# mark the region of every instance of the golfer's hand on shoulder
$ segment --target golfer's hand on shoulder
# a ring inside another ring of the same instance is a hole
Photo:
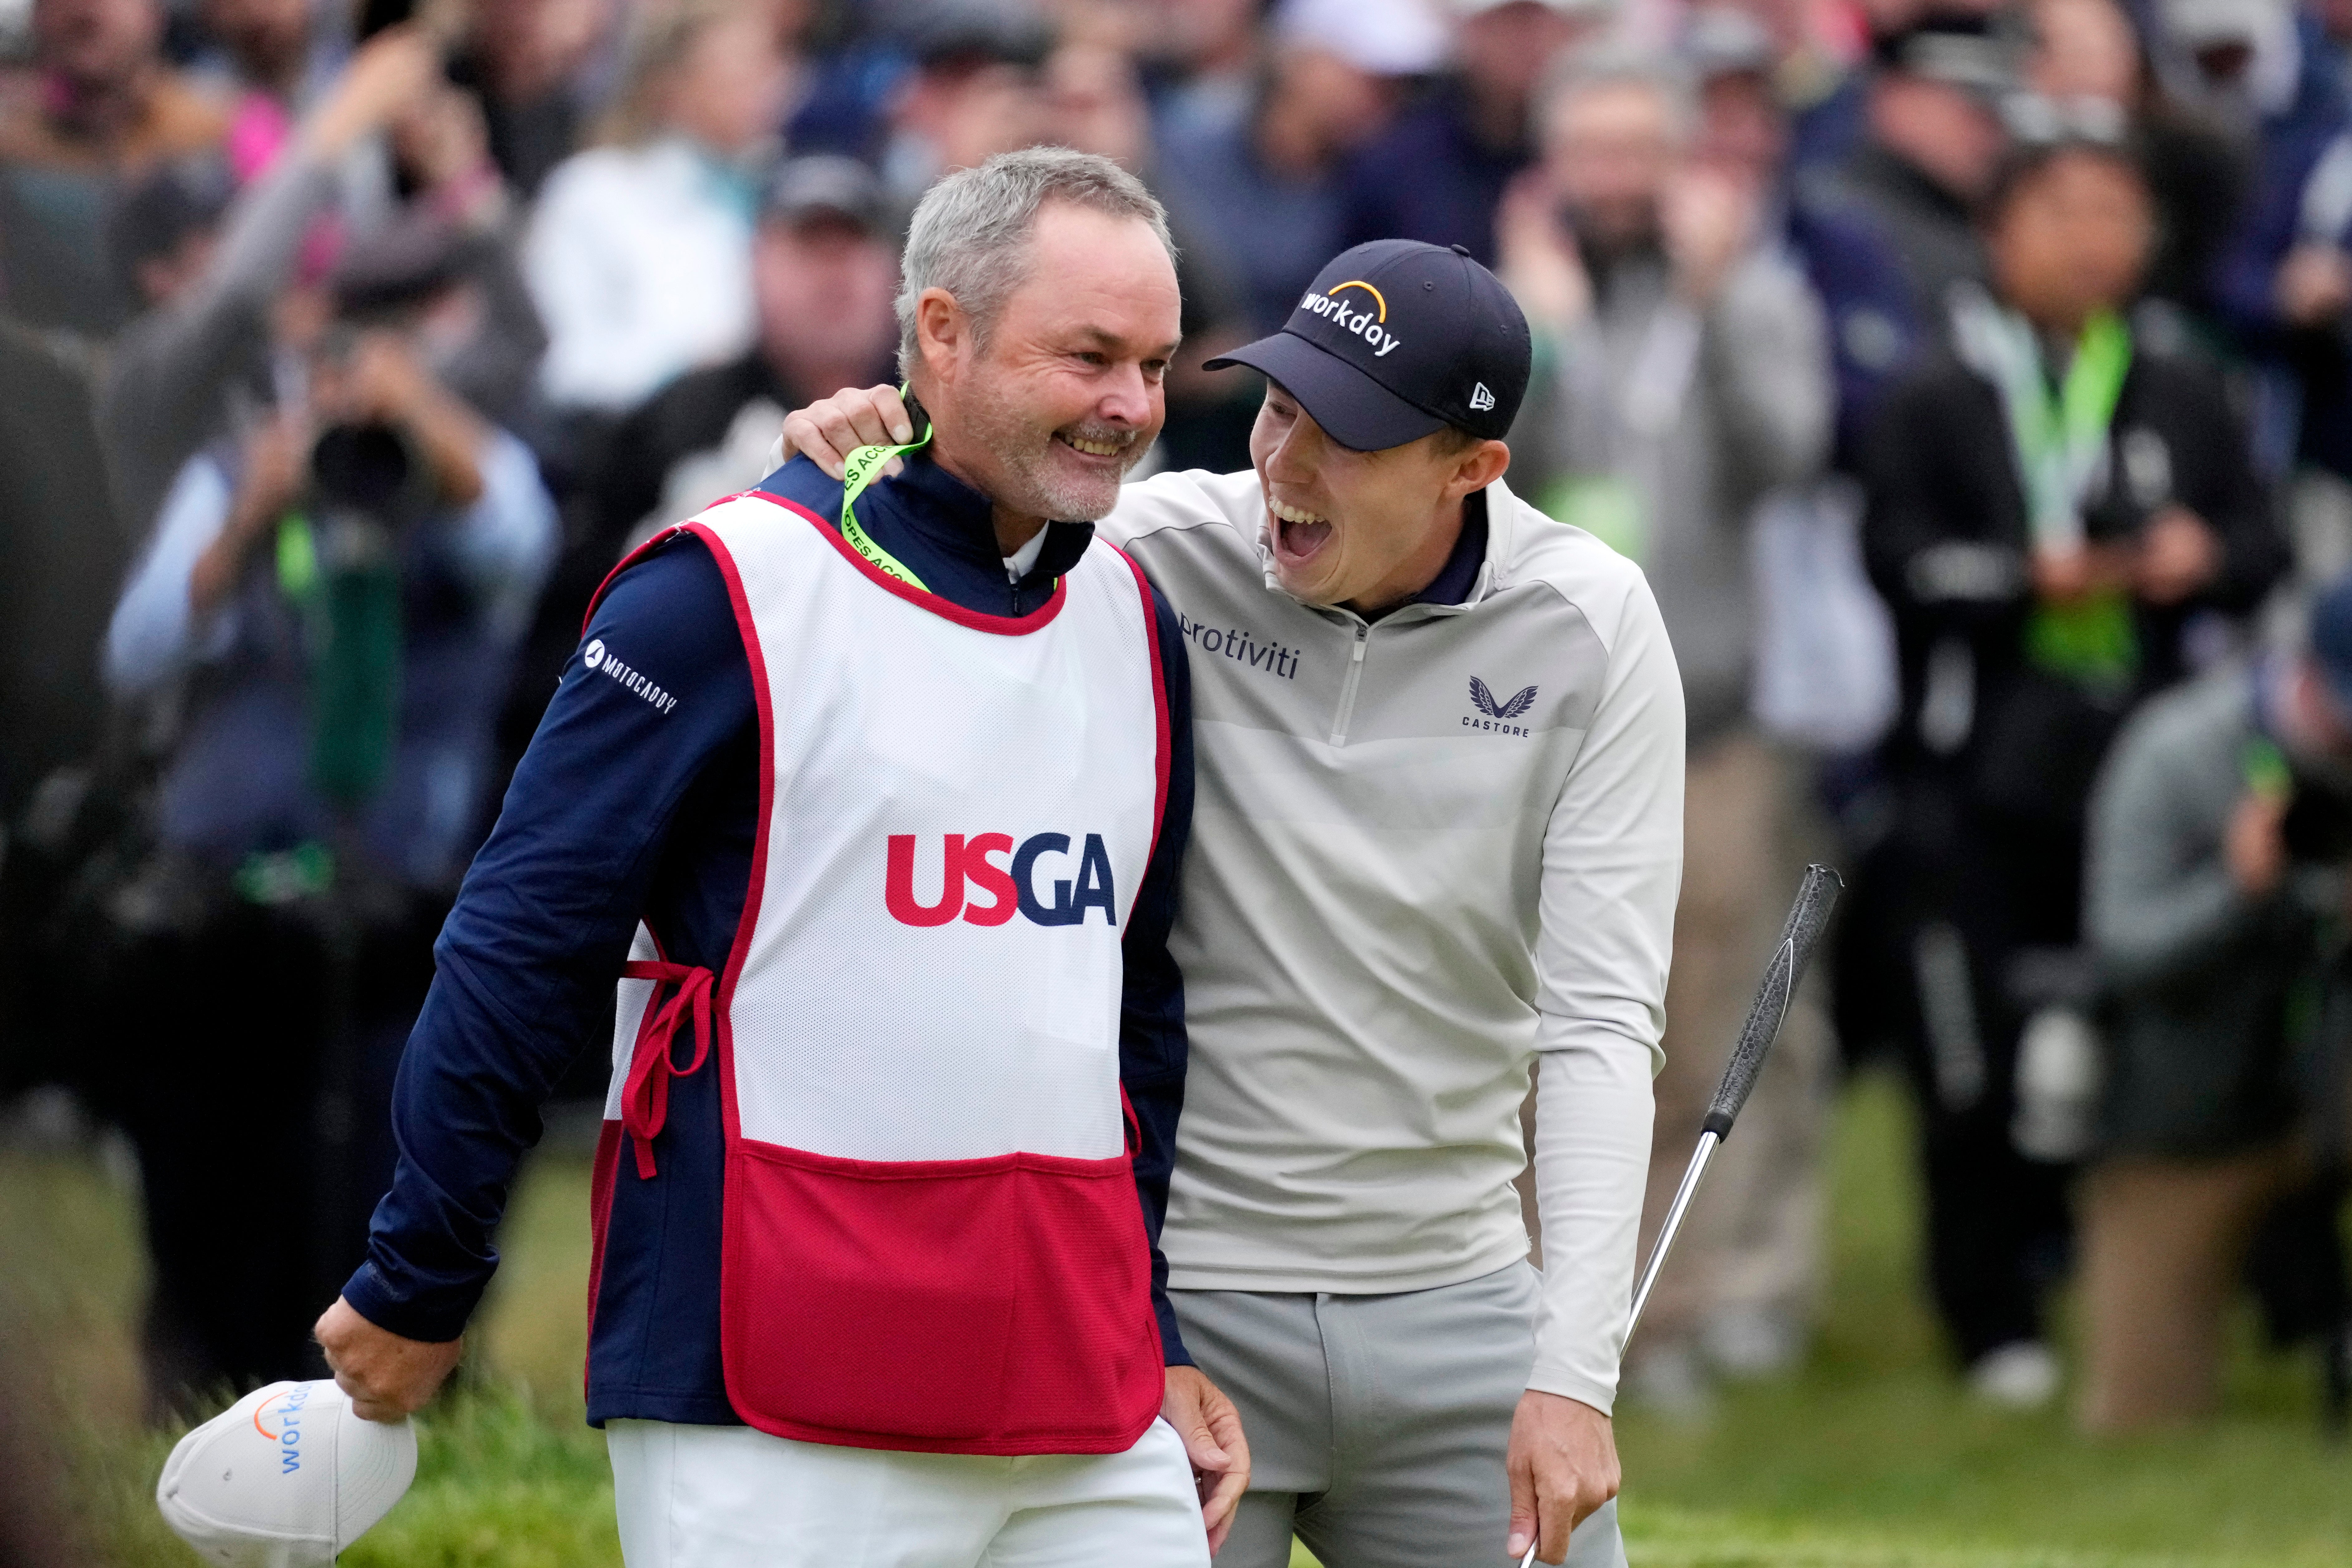
[[[460,1359],[464,1342],[429,1342],[406,1339],[369,1321],[341,1297],[316,1323],[313,1332],[338,1384],[352,1400],[353,1411],[365,1419],[394,1424],[428,1402]]]
[[[807,456],[833,479],[842,478],[846,456],[860,446],[903,445],[915,438],[911,419],[897,390],[885,384],[867,388],[845,388],[826,398],[786,416],[780,445],[781,460],[788,460],[796,454]],[[894,458],[883,468],[885,476],[898,471],[900,460]]]
[[[1247,1485],[1251,1467],[1247,1446],[1236,1408],[1196,1367],[1168,1367],[1161,1415],[1182,1438],[1199,1489],[1211,1552],[1220,1549],[1231,1529],[1234,1510]]]
[[[1515,1414],[1507,1458],[1511,1503],[1507,1554],[1515,1563],[1534,1542],[1540,1561],[1557,1564],[1565,1558],[1572,1528],[1617,1495],[1622,1479],[1611,1418],[1590,1405],[1569,1397],[1530,1390],[1524,1394]]]

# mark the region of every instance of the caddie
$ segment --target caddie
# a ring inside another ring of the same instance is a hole
[[[1104,159],[1050,148],[1004,156],[935,184],[914,213],[903,264],[901,362],[933,423],[895,479],[844,484],[803,462],[659,535],[609,579],[436,948],[437,975],[401,1068],[394,1115],[404,1157],[360,1269],[317,1333],[360,1415],[394,1418],[431,1396],[497,1261],[489,1238],[548,1088],[594,1033],[613,1028],[614,1076],[594,1178],[587,1415],[608,1433],[623,1552],[631,1568],[883,1568],[887,1565],[1203,1568],[1247,1478],[1234,1411],[1189,1363],[1156,1249],[1187,1065],[1181,981],[1167,943],[1193,795],[1186,645],[1168,604],[1093,527],[1159,429],[1180,304],[1164,215],[1138,182]]]
[[[1410,1568],[1517,1559],[1533,1542],[1545,1562],[1622,1565],[1612,1408],[1627,1322],[1680,864],[1685,719],[1679,674],[1640,570],[1589,535],[1538,513],[1506,487],[1507,436],[1530,375],[1529,330],[1509,293],[1462,249],[1384,240],[1349,249],[1324,268],[1281,331],[1211,363],[1252,365],[1270,381],[1252,437],[1253,472],[1166,472],[1128,487],[1103,525],[1175,605],[1193,660],[1199,799],[1172,949],[1185,973],[1193,1056],[1164,1243],[1186,1344],[1242,1409],[1254,1469],[1221,1565],[1282,1568],[1294,1532],[1330,1568]],[[786,419],[784,444],[824,463],[910,429],[894,394],[851,390]],[[1513,1183],[1526,1162],[1518,1110],[1539,1058],[1534,1163],[1545,1268],[1535,1272]]]

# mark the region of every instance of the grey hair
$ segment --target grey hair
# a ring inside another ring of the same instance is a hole
[[[1615,87],[1637,87],[1654,92],[1665,110],[1669,134],[1677,144],[1686,142],[1697,129],[1699,111],[1696,86],[1682,63],[1670,55],[1622,42],[1604,40],[1566,54],[1548,72],[1537,92],[1534,128],[1539,143],[1547,139],[1559,115],[1571,100],[1594,91]]]
[[[931,287],[947,290],[971,319],[983,342],[1007,299],[1027,275],[1031,235],[1039,211],[1049,201],[1069,202],[1113,216],[1144,220],[1174,262],[1176,252],[1164,209],[1138,179],[1108,158],[1060,147],[1037,147],[992,156],[976,168],[959,171],[941,178],[926,192],[913,213],[901,264],[902,285],[894,305],[900,330],[899,365],[901,377],[909,377],[920,360],[916,338],[917,301]]]

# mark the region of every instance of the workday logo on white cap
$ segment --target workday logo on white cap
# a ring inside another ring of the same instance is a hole
[[[415,1474],[417,1441],[411,1423],[382,1424],[361,1419],[332,1380],[270,1384],[246,1395],[227,1410],[187,1434],[174,1447],[158,1481],[156,1501],[168,1524],[207,1562],[226,1568],[327,1568],[340,1552],[377,1522],[404,1496]]]

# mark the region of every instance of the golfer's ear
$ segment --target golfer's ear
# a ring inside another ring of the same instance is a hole
[[[934,376],[951,378],[961,356],[970,347],[972,330],[971,319],[950,291],[935,286],[925,289],[917,300],[915,310],[916,342],[928,371]]]
[[[1458,494],[1465,495],[1485,488],[1502,477],[1509,467],[1510,454],[1507,442],[1496,439],[1486,439],[1464,453],[1451,488]]]

